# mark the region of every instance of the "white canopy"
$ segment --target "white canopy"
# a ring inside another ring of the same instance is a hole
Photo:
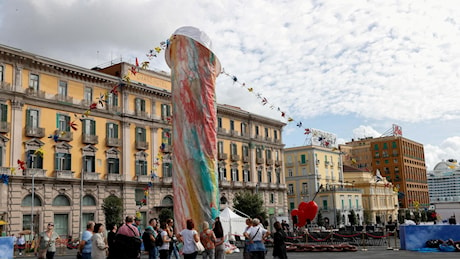
[[[227,207],[221,211],[220,215],[220,219],[223,227],[224,235],[228,235],[229,240],[232,237],[229,235],[238,235],[242,236],[246,227],[246,218],[243,217],[237,214]]]

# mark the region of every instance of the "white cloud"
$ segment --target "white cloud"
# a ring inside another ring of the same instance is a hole
[[[375,130],[372,126],[368,126],[360,125],[358,128],[354,129],[353,130],[353,135],[354,139],[364,138],[369,137],[380,137],[382,134]]]
[[[451,159],[455,159],[460,160],[460,136],[454,136],[446,139],[439,145],[434,145],[430,144],[424,145],[425,155],[426,166],[429,171],[433,170],[435,165],[443,160]]]

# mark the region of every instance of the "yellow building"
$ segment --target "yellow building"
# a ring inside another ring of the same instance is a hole
[[[397,221],[398,208],[398,198],[397,193],[394,189],[393,184],[384,178],[379,179],[373,174],[371,172],[345,165],[343,167],[345,184],[350,184],[355,188],[361,189],[363,191],[362,196],[362,204],[364,212],[364,223],[369,224],[385,224],[391,222]]]
[[[88,220],[106,221],[101,205],[106,197],[115,196],[123,200],[124,215],[139,211],[145,223],[148,218],[156,216],[163,207],[172,207],[173,200],[172,187],[171,120],[172,110],[169,74],[136,68],[137,73],[131,72],[132,64],[120,63],[104,68],[90,70],[5,46],[0,45],[0,173],[9,178],[9,184],[0,184],[0,217],[8,223],[6,230],[11,233],[16,233],[24,229],[30,229],[33,215],[34,232],[43,231],[46,222],[55,222],[55,229],[61,236],[72,235],[77,238],[80,231]],[[266,205],[274,216],[287,214],[284,177],[282,165],[283,147],[281,136],[284,123],[249,113],[238,108],[225,105],[218,105],[219,172],[220,176],[221,201],[231,205],[235,192],[249,189],[262,194]]]
[[[297,208],[301,201],[310,201],[314,199],[318,206],[326,226],[333,226],[337,227],[342,224],[346,225],[352,223],[351,216],[353,210],[357,218],[358,222],[354,224],[362,223],[363,212],[362,209],[362,190],[346,185],[343,174],[340,150],[314,145],[285,148],[285,164],[286,180],[289,210]]]

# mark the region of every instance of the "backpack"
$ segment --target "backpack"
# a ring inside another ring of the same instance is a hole
[[[142,239],[144,246],[145,251],[149,251],[155,246],[155,242],[150,239],[150,235],[153,235],[151,229],[145,229],[145,230],[142,236]]]
[[[159,247],[161,247],[163,244],[163,240],[161,235],[162,231],[163,230],[158,230],[158,232],[157,230],[158,234],[156,238],[155,239],[155,245]]]

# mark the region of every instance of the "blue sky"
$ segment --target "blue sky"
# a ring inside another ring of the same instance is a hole
[[[195,26],[206,32],[213,42],[213,48],[226,72],[237,77],[239,82],[265,97],[275,109],[264,106],[256,96],[232,81],[230,77],[221,74],[217,81],[217,99],[219,103],[234,105],[251,112],[286,121],[275,108],[279,108],[296,121],[285,128],[283,138],[287,148],[305,144],[304,127],[315,128],[336,134],[340,143],[359,137],[378,136],[395,124],[402,126],[403,136],[423,144],[429,171],[442,159],[460,159],[460,112],[458,87],[460,62],[460,5],[455,1],[406,1],[372,0],[312,1],[302,0],[282,1],[254,0],[192,1],[106,0],[68,1],[52,0],[33,1],[19,0],[0,1],[0,43],[73,64],[88,68],[121,58],[125,61],[134,63],[136,56],[142,61],[147,60],[146,53],[168,38],[180,26]],[[169,72],[161,53],[158,58],[152,60],[149,68]],[[296,128],[295,122],[302,122],[303,128]]]

